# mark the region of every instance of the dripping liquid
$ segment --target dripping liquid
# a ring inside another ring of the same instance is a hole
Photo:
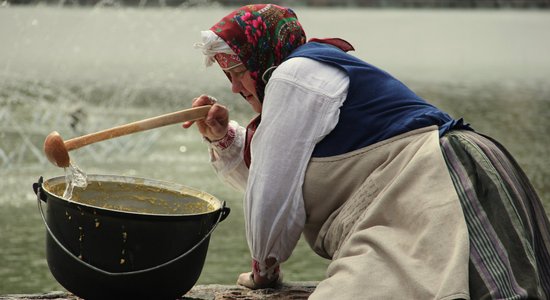
[[[82,170],[75,164],[71,162],[68,168],[65,168],[65,178],[66,186],[65,190],[63,194],[63,198],[71,200],[74,187],[78,187],[85,188],[87,185],[87,177],[86,173]]]

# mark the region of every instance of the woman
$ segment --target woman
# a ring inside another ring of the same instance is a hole
[[[426,102],[389,74],[346,53],[354,47],[340,39],[312,39],[306,42],[305,34],[293,10],[273,5],[258,4],[245,6],[233,11],[210,29],[202,32],[203,43],[197,44],[205,54],[207,65],[216,62],[230,79],[233,93],[240,93],[259,115],[245,129],[229,119],[228,110],[206,94],[195,99],[192,106],[213,105],[205,120],[195,122],[200,132],[209,143],[212,163],[217,173],[225,182],[243,190],[247,239],[252,257],[252,272],[241,274],[237,283],[254,289],[273,286],[281,281],[280,264],[287,260],[302,234],[316,253],[331,260],[325,280],[321,281],[311,299],[419,299],[550,298],[550,226],[539,199],[523,172],[502,146]],[[194,122],[186,122],[183,127],[189,128]]]

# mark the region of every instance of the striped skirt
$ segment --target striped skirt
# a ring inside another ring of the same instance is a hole
[[[469,277],[470,299],[550,299],[550,224],[541,202],[529,181],[517,163],[502,145],[489,138],[474,132],[457,130],[448,133],[440,139],[442,150],[463,209],[469,234],[470,246]]]

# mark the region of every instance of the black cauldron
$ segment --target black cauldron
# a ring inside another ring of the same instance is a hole
[[[230,209],[210,194],[180,185],[142,178],[101,175],[87,175],[88,188],[75,188],[71,201],[62,197],[65,186],[65,177],[57,177],[45,181],[41,178],[33,186],[38,198],[38,206],[47,230],[46,251],[49,269],[58,282],[70,292],[83,299],[175,299],[187,293],[198,280],[204,264],[210,237],[216,226],[228,216]],[[181,208],[198,206],[206,209],[195,211],[186,211]],[[90,188],[90,184],[102,188],[98,191]],[[47,203],[45,214],[42,202]]]

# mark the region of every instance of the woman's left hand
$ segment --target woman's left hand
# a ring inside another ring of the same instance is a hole
[[[246,273],[241,273],[237,281],[237,284],[254,290],[256,289],[273,288],[282,285],[282,273],[279,273],[276,278],[272,280],[268,280],[267,278],[256,275],[255,277],[254,272],[248,272]]]
[[[269,276],[260,276],[259,263],[253,260],[253,271],[240,274],[236,284],[252,289],[274,288],[281,285],[283,280],[283,276],[279,266],[274,259],[271,258],[267,261]]]

